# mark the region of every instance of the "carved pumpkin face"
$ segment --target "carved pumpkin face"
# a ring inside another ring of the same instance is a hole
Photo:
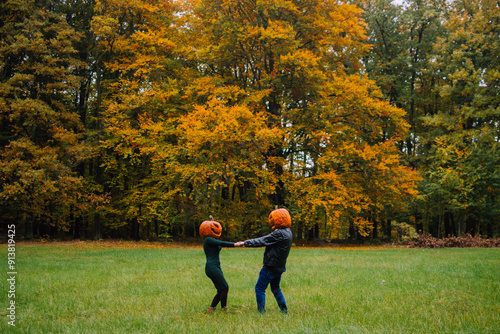
[[[274,231],[275,228],[286,228],[291,226],[291,218],[289,213],[286,209],[282,208],[281,209],[277,209],[271,212],[269,216],[269,223],[272,227]]]
[[[220,237],[222,231],[222,227],[221,224],[215,221],[211,220],[207,221],[204,221],[200,226],[199,232],[200,234],[203,238],[210,237],[216,238],[216,239]]]

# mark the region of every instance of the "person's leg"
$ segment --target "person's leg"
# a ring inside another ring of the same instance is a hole
[[[222,309],[226,309],[227,304],[227,300],[229,287],[227,287],[223,289],[217,292],[217,293],[214,297],[210,306],[208,310],[210,312],[215,311],[216,308],[220,301]]]
[[[285,299],[280,288],[281,273],[280,275],[276,275],[270,283],[272,293],[273,293],[276,300],[281,310],[282,311],[286,313],[287,311],[287,307]]]
[[[210,308],[214,309],[217,306],[221,299],[221,292],[223,291],[218,291],[216,295],[214,297],[210,306]]]
[[[260,272],[258,280],[255,287],[256,298],[258,310],[260,312],[265,312],[265,291],[267,287],[273,278],[271,274],[266,271],[265,267],[263,267]]]
[[[207,272],[207,275],[212,281],[217,290],[217,294],[213,298],[209,311],[214,311],[219,302],[221,302],[221,306],[225,307],[227,300],[228,285],[220,268],[212,268]],[[222,306],[222,301],[224,301],[224,305]]]
[[[221,308],[224,309],[226,308],[227,303],[228,293],[229,287],[227,287],[221,291],[220,294],[220,298]]]

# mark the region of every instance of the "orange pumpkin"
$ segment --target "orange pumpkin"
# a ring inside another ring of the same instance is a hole
[[[204,238],[208,237],[219,238],[221,234],[222,230],[222,226],[219,222],[213,221],[213,217],[211,216],[210,215],[210,220],[202,222],[200,226],[199,231],[200,235]]]
[[[286,209],[282,208],[280,209],[276,208],[276,210],[272,211],[270,215],[269,216],[269,223],[272,227],[274,231],[275,228],[286,228],[291,226],[291,218],[289,213]]]

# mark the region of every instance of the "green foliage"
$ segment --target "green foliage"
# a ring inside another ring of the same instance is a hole
[[[408,163],[420,171],[423,179],[418,188],[420,194],[412,205],[417,229],[439,237],[468,233],[495,236],[500,232],[498,197],[500,191],[498,177],[500,158],[498,147],[499,83],[498,79],[499,63],[497,57],[491,57],[499,48],[498,29],[499,12],[497,3],[490,1],[469,1],[457,3],[441,3],[425,1],[407,1],[402,8],[380,1],[369,1],[366,8],[372,10],[364,14],[371,29],[374,48],[368,59],[367,68],[369,74],[375,78],[386,96],[390,97],[392,102],[404,108],[411,126],[411,137],[401,144],[402,151],[409,155]],[[407,36],[396,49],[389,49],[384,46],[398,39],[399,32]],[[402,76],[392,76],[390,70],[400,71],[400,67],[405,68]],[[394,97],[394,91],[400,96],[406,95],[407,103]],[[406,58],[400,56],[404,50],[411,50]],[[396,66],[395,59],[401,60],[401,65]],[[387,51],[399,50],[397,55]]]
[[[494,229],[498,232],[498,219],[500,208],[498,201],[500,189],[500,156],[498,130],[500,111],[499,95],[500,91],[497,74],[500,69],[500,61],[487,56],[500,50],[499,29],[496,23],[500,18],[500,14],[496,4],[487,0],[453,5],[444,24],[449,33],[440,38],[436,45],[437,63],[443,74],[443,84],[439,87],[442,105],[438,113],[423,118],[426,134],[423,138],[430,148],[423,160],[425,165],[426,181],[422,186],[423,201],[439,203],[442,216],[446,211],[452,213],[456,222],[455,230],[450,234],[476,233],[491,235]],[[447,235],[440,223],[437,236]]]
[[[392,227],[393,225],[396,236],[396,240],[405,242],[410,240],[417,239],[419,236],[415,230],[414,226],[404,222],[397,222],[393,221],[392,223]]]

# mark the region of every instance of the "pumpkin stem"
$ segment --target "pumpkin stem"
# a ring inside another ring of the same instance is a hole
[[[277,204],[275,207],[275,210],[278,210],[279,206]]]
[[[209,218],[212,222],[213,220],[213,216],[211,215],[210,214]]]

